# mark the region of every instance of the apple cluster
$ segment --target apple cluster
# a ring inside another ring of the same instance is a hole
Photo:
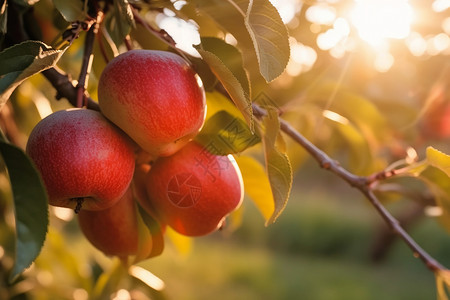
[[[243,197],[243,183],[240,171],[232,156],[215,155],[193,140],[201,129],[205,120],[206,110],[205,93],[200,79],[186,61],[174,53],[152,50],[132,50],[118,56],[108,63],[99,80],[98,97],[100,112],[81,108],[58,111],[41,120],[30,134],[26,150],[40,173],[49,198],[49,204],[74,209],[82,232],[92,244],[107,255],[123,257],[133,256],[152,257],[162,252],[165,226],[169,226],[181,234],[189,236],[200,236],[208,234],[220,228],[226,216],[241,204]]]

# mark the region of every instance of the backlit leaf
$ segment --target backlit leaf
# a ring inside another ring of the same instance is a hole
[[[22,150],[2,140],[0,142],[0,152],[8,171],[12,189],[14,201],[16,232],[16,256],[14,266],[10,277],[12,281],[22,272],[29,267],[39,254],[44,243],[46,236],[48,225],[48,202],[46,192],[40,177],[38,173],[35,169],[31,161]]]
[[[282,74],[289,60],[290,52],[288,32],[276,8],[271,4],[269,0],[250,0],[245,20],[245,24],[254,44],[259,64],[261,74],[268,83]]]
[[[434,197],[436,204],[441,208],[442,212],[439,216],[439,222],[446,230],[450,232],[450,181],[447,174],[438,168],[433,167],[429,167],[422,172],[419,178],[425,183]]]
[[[439,169],[445,173],[450,177],[450,156],[430,146],[426,149],[426,158],[429,164]]]
[[[193,240],[190,237],[180,234],[171,228],[166,226],[166,230],[165,234],[175,247],[178,252],[182,255],[187,255],[191,252]]]
[[[267,224],[275,210],[275,202],[273,197],[270,183],[263,166],[258,161],[251,157],[247,156],[238,156],[235,157],[243,177],[245,193],[249,196],[263,216],[267,226]]]
[[[218,42],[218,39],[202,39],[202,43],[195,47],[202,57],[208,64],[212,71],[223,85],[246,120],[251,130],[253,130],[253,115],[249,91],[248,79],[244,76],[245,72],[236,62],[240,60],[239,53],[234,47],[223,42]],[[227,49],[234,49],[230,52],[232,56],[226,56]],[[206,44],[202,44],[204,40]]]
[[[56,50],[41,42],[35,41],[27,41],[20,44],[15,45],[0,52],[0,60],[2,63],[0,66],[0,110],[4,104],[5,104],[16,87],[26,79],[31,76],[54,66],[64,52],[64,50]]]
[[[139,237],[139,246],[138,252],[135,258],[133,264],[138,262],[161,254],[164,248],[164,242],[163,231],[159,223],[139,205],[138,207]],[[151,239],[151,242],[148,240]]]
[[[435,272],[436,280],[437,292],[438,296],[438,300],[448,300],[447,292],[448,288],[450,285],[450,271],[448,270],[439,270]]]
[[[243,151],[249,147],[259,143],[260,140],[258,136],[252,133],[246,123],[241,119],[232,115],[226,111],[223,110],[218,112],[206,121],[202,130],[195,139],[208,149],[209,152],[218,155],[236,154]]]
[[[277,111],[274,109],[267,109],[268,115],[263,119],[264,131],[262,136],[266,166],[268,176],[275,205],[275,209],[267,224],[274,223],[284,209],[289,198],[293,180],[292,169],[289,159],[285,152],[281,151],[285,146],[280,136],[280,125]]]

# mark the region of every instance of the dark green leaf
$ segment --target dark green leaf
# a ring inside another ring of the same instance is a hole
[[[2,0],[0,7],[0,34],[5,34],[7,31],[7,2],[6,0]]]
[[[284,209],[288,201],[293,181],[292,168],[288,157],[284,152],[284,145],[280,135],[280,127],[277,110],[273,109],[267,109],[268,115],[263,119],[264,131],[262,137],[264,148],[264,152],[267,172],[269,179],[275,204],[275,209],[270,219],[265,223],[268,224],[274,223]]]
[[[135,26],[134,20],[131,9],[130,5],[127,0],[114,0],[114,5],[113,12],[109,13],[106,19],[105,25],[107,29],[110,34],[113,41],[117,47],[123,44],[124,38],[131,32],[131,28]]]
[[[202,57],[208,64],[215,75],[219,79],[246,120],[251,130],[253,130],[253,115],[250,98],[248,80],[242,66],[239,68],[239,63],[241,58],[238,51],[234,47],[223,42],[218,41],[218,39],[209,38],[207,39],[202,39],[202,44],[195,47]],[[224,53],[228,51],[230,51],[229,56]]]
[[[207,120],[202,130],[195,139],[207,148],[208,146],[208,150],[214,154],[219,155],[237,154],[254,145],[260,142],[260,138],[252,133],[246,123],[241,119],[231,114],[226,111],[222,110],[213,115],[212,117]]]
[[[56,8],[61,14],[67,22],[82,21],[83,21],[88,18],[87,11],[85,7],[84,6],[84,1],[76,0],[53,0],[53,2]]]
[[[56,50],[41,42],[35,41],[28,41],[15,45],[0,52],[0,109],[5,104],[16,87],[26,79],[31,76],[54,66],[64,52],[64,50]]]
[[[16,233],[16,260],[11,275],[11,280],[13,280],[37,258],[44,243],[48,226],[48,202],[45,189],[38,173],[34,167],[31,161],[22,150],[4,141],[0,141],[0,151],[7,168],[11,184],[14,198]]]
[[[289,60],[290,53],[289,40],[289,36],[286,28],[276,8],[271,4],[269,0],[250,0],[245,20],[245,24],[249,32],[255,47],[261,73],[266,81],[270,82],[282,74]]]

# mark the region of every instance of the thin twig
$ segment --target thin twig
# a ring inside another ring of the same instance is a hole
[[[285,120],[280,119],[280,129],[300,145],[318,162],[321,167],[330,171],[346,181],[350,185],[356,188],[367,198],[394,233],[400,237],[408,246],[413,252],[414,256],[422,260],[429,269],[434,272],[441,270],[447,269],[432,257],[421,247],[414,240],[402,227],[397,220],[383,205],[373,192],[369,184],[373,178],[358,176],[348,171],[344,168],[336,161],[332,159],[324,152],[318,148],[302,135]],[[266,115],[266,110],[253,103],[253,110],[256,117],[262,117]]]
[[[94,23],[87,32],[85,40],[84,51],[82,63],[78,83],[76,88],[77,90],[77,100],[76,107],[86,106],[87,104],[86,88],[88,79],[92,64],[93,58],[93,46],[95,39],[95,37],[98,31],[98,23]]]

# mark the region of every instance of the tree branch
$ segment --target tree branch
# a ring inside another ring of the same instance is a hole
[[[75,108],[77,105],[77,90],[75,86],[74,86],[69,78],[69,76],[56,68],[51,68],[41,72],[53,86],[57,92],[56,99],[66,98]],[[87,101],[87,108],[99,111],[100,109],[98,105],[94,100],[89,97],[86,97]]]
[[[419,245],[415,241],[402,227],[398,221],[383,205],[373,192],[370,185],[374,180],[373,176],[364,177],[355,175],[344,168],[336,161],[330,158],[328,155],[313,144],[302,135],[286,121],[280,118],[280,129],[305,149],[319,164],[323,168],[335,174],[347,182],[351,186],[359,190],[369,201],[386,223],[391,229],[393,233],[400,237],[408,246],[413,251],[413,255],[423,261],[427,268],[434,272],[443,270],[447,269],[432,257]],[[261,118],[267,115],[266,111],[255,103],[252,105],[255,117]]]

